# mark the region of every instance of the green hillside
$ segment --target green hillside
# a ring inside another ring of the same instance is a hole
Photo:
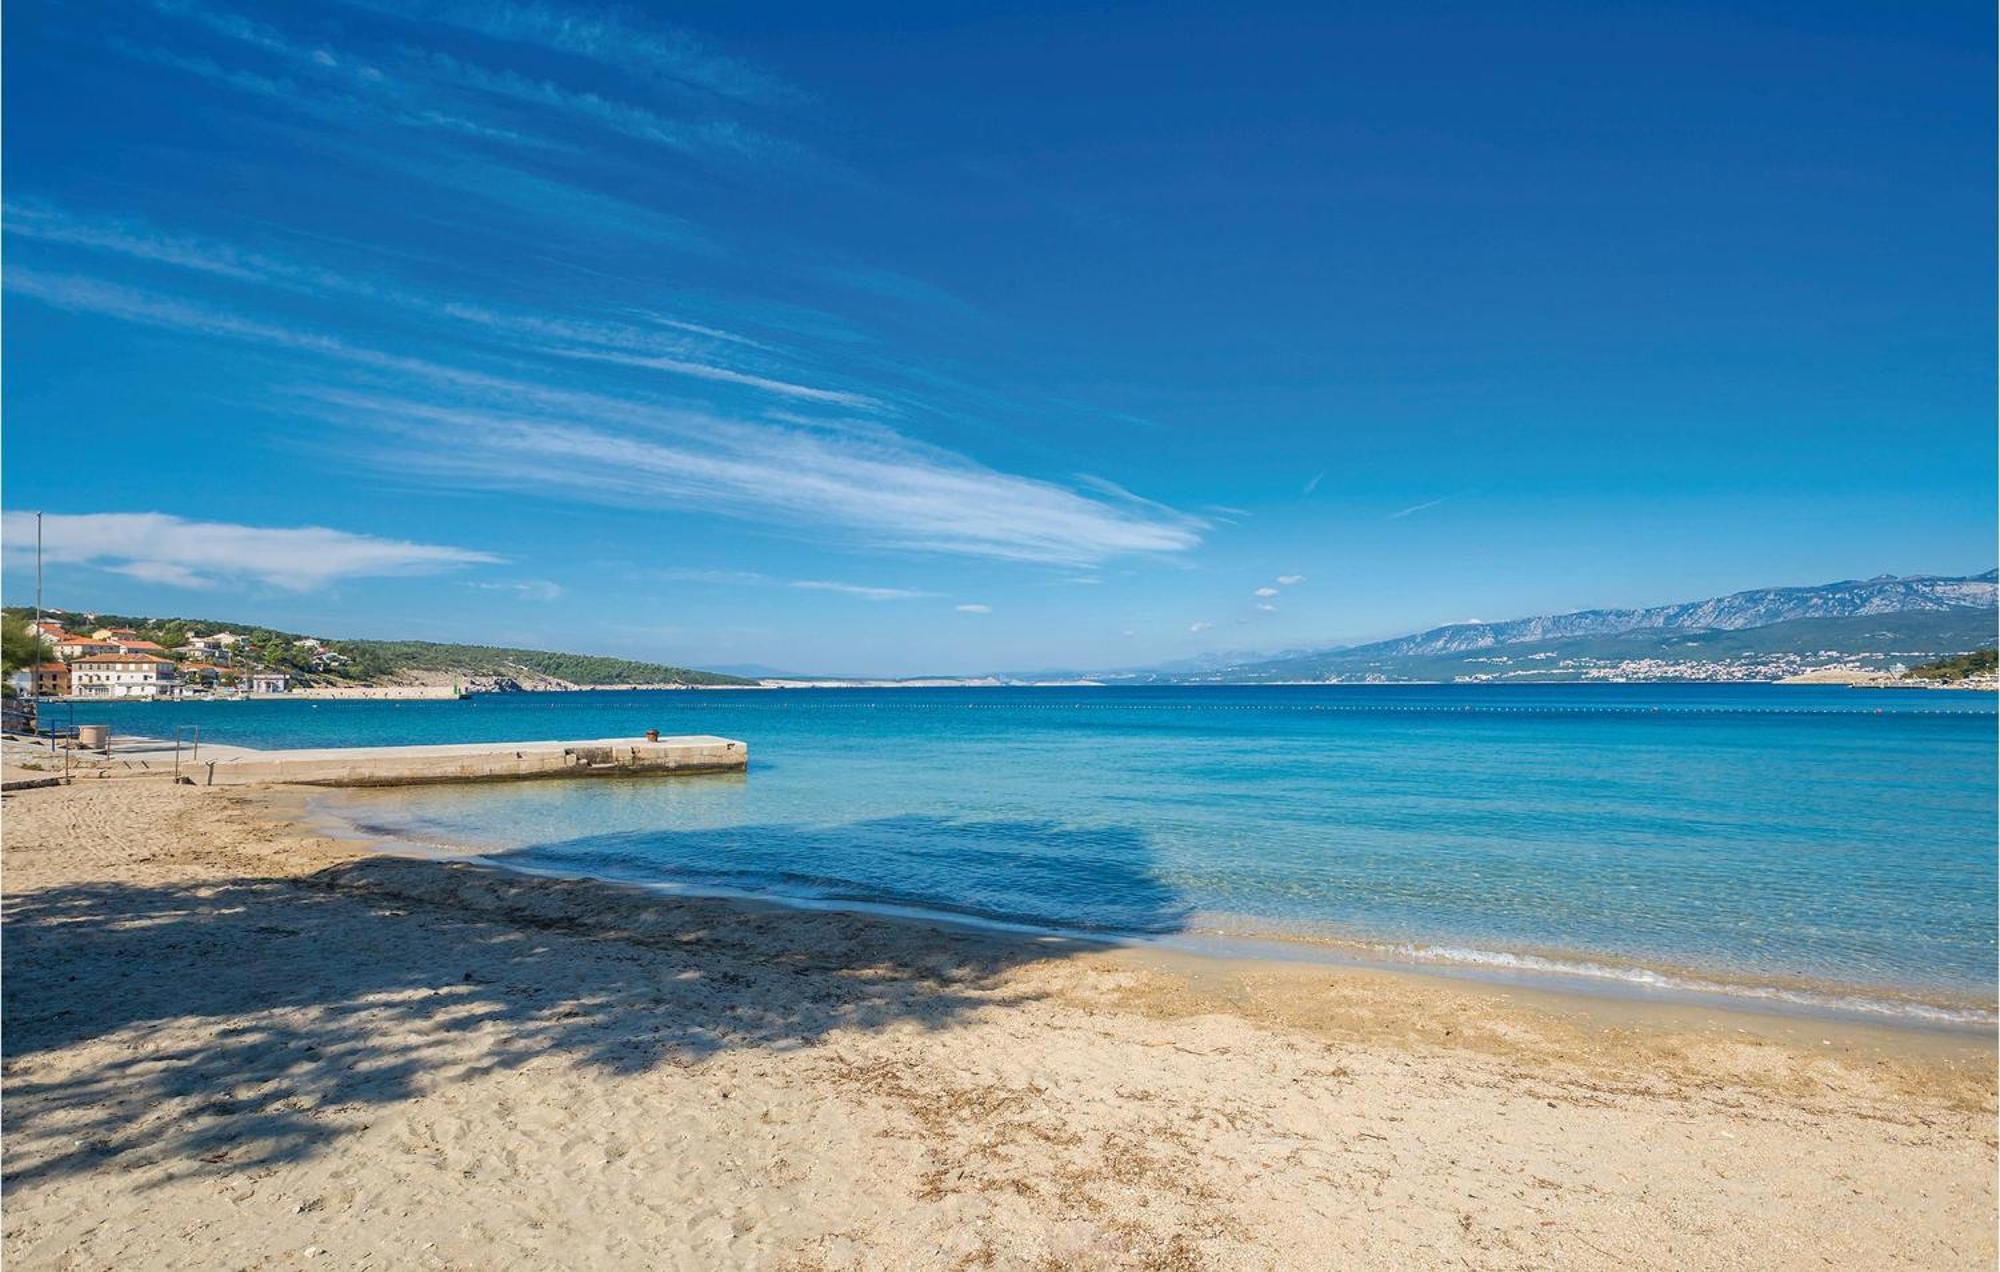
[[[239,664],[285,671],[303,681],[335,685],[371,683],[409,672],[428,672],[474,677],[516,677],[531,673],[579,684],[725,686],[757,683],[744,678],[668,665],[604,656],[517,648],[415,641],[321,640],[320,651],[298,644],[305,635],[238,622],[182,617],[167,618],[99,613],[89,618],[51,610],[48,616],[83,629],[128,628],[171,650],[184,645],[191,634],[233,633],[245,639],[238,657]],[[32,612],[21,607],[6,607],[7,617],[22,617]],[[318,656],[325,651],[338,656],[331,660]]]
[[[2000,654],[1993,648],[1986,648],[1967,653],[1950,656],[1911,668],[1908,674],[1913,678],[1946,682],[1957,682],[1976,676],[1992,676],[2000,666]]]
[[[380,668],[374,675],[413,670],[476,675],[515,676],[524,671],[580,684],[677,684],[717,686],[757,683],[741,677],[605,656],[503,647],[411,641],[358,641],[332,642],[333,647],[355,659],[355,667]]]

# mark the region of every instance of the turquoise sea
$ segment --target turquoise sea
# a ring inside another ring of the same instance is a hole
[[[455,702],[345,703],[294,701],[78,706],[79,716],[155,737],[194,723],[206,741],[281,747],[716,733],[749,743],[748,775],[649,781],[581,781],[327,793],[317,807],[363,829],[532,869],[822,904],[918,911],[1033,927],[1200,942],[1278,939],[1286,949],[1514,975],[1551,976],[1633,992],[1718,993],[1923,1022],[1991,1022],[1996,989],[1996,713],[1992,694],[1772,686],[1590,685],[815,690],[491,695]]]

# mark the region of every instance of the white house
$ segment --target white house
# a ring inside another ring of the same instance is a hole
[[[95,656],[111,655],[118,653],[116,644],[110,641],[93,637],[77,636],[69,636],[57,644],[57,653],[65,660],[77,660]]]
[[[225,643],[219,636],[210,635],[190,635],[185,651],[214,662],[226,664],[231,660],[230,644],[234,642]]]
[[[172,661],[142,655],[98,654],[77,659],[70,664],[72,692],[75,696],[104,697],[159,697],[171,695],[178,685],[178,670]]]
[[[289,691],[289,677],[283,673],[269,672],[255,672],[249,676],[249,692],[256,694],[281,694]]]

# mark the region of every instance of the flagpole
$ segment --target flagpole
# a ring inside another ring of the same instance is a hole
[[[35,622],[32,629],[33,657],[29,698],[35,714],[35,727],[39,730],[42,726],[39,709],[40,667],[40,650],[42,642],[43,600],[43,512],[36,511],[36,565]]]

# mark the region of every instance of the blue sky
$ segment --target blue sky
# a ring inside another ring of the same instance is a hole
[[[21,3],[7,10],[5,274],[7,600],[31,597],[20,513],[50,514],[50,602],[124,612],[210,614],[334,634],[487,640],[718,665],[879,674],[1111,666],[1369,638],[1457,619],[1678,600],[1751,586],[1989,568],[1995,551],[1993,13],[1977,4],[1091,6],[564,6],[537,1]]]

